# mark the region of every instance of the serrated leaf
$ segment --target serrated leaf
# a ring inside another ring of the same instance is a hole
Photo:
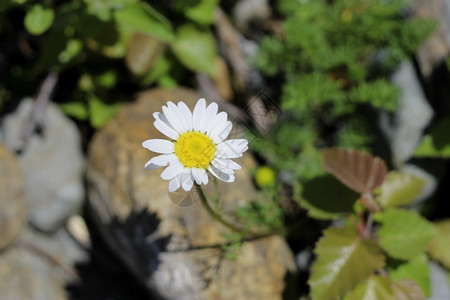
[[[407,279],[403,279],[402,281],[396,282],[392,284],[392,289],[394,293],[394,299],[397,300],[425,300],[425,296],[423,292],[419,286],[412,280]]]
[[[117,103],[111,104],[107,104],[103,102],[95,96],[91,96],[88,103],[89,111],[90,122],[92,126],[98,128],[102,126],[114,116],[117,112],[121,104]]]
[[[358,235],[353,228],[345,227],[347,228],[330,228],[324,231],[324,235],[318,242],[314,251],[317,256],[317,260],[312,264],[312,274],[308,282],[311,288],[311,295],[313,299],[320,300],[333,299],[344,295],[351,290],[360,282],[366,278],[371,272],[384,266],[384,256],[376,245],[372,240],[364,239],[360,239]]]
[[[31,8],[26,14],[24,20],[24,25],[28,32],[34,35],[39,35],[43,33],[50,27],[53,22],[54,18],[54,13],[52,9],[48,9],[39,4],[34,4]]]
[[[179,28],[176,33],[176,40],[172,43],[171,48],[176,57],[180,60],[181,63],[191,70],[196,71],[204,72],[211,76],[214,76],[214,61],[216,54],[214,39],[210,32],[206,31],[201,31],[191,25],[184,25]]]
[[[418,177],[408,173],[404,173],[396,171],[390,171],[385,180],[376,192],[380,194],[376,199],[376,200],[382,207],[387,208],[397,206],[405,205],[409,204],[422,193],[423,188],[425,185],[425,181]]]
[[[448,134],[450,127],[450,116],[442,120],[432,129],[430,133],[424,136],[414,152],[414,157],[425,157],[442,158],[446,158],[450,157],[450,135]]]
[[[410,279],[419,285],[422,290],[426,296],[431,296],[430,276],[430,272],[428,264],[428,259],[425,254],[421,254],[416,257],[398,266],[396,269],[389,271],[389,273],[393,281],[399,281],[403,279]]]
[[[333,175],[350,188],[360,193],[370,192],[374,189],[382,184],[386,176],[387,170],[384,161],[367,153],[360,152],[355,150],[341,149],[334,149],[330,148],[321,150],[324,165],[324,169],[329,173]]]
[[[336,179],[329,175],[324,175],[326,176],[317,177],[305,183],[302,187],[302,194],[298,200],[299,204],[304,208],[308,210],[308,215],[315,218],[322,219],[335,219],[347,213],[353,212],[353,206],[359,196],[358,194],[348,188]]]
[[[441,263],[445,266],[450,269],[450,219],[445,220],[434,223],[434,225],[437,230],[437,234],[432,240],[429,245],[428,251],[431,257],[435,260]]]
[[[411,259],[421,254],[427,247],[429,243],[436,233],[436,231],[432,224],[428,221],[414,212],[406,210],[396,209],[390,209],[380,214],[382,225],[378,232],[379,242],[380,245],[391,257],[406,260]]]
[[[357,285],[355,289],[345,296],[344,300],[393,300],[394,295],[391,286],[391,279],[377,275],[375,276],[370,276],[369,279]]]

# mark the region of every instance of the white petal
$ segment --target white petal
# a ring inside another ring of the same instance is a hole
[[[221,158],[234,158],[241,157],[244,151],[245,152],[248,148],[248,141],[245,139],[230,139],[232,140],[228,140],[221,143],[216,146],[216,152],[215,156]]]
[[[226,112],[225,114],[225,118],[221,117],[219,118],[221,119],[216,119],[216,121],[213,126],[211,126],[209,133],[209,137],[212,138],[214,143],[216,144],[220,143],[228,137],[232,129],[232,124],[231,122],[226,120]],[[217,117],[221,116],[221,112]]]
[[[199,185],[202,183],[201,177],[199,176],[199,172],[198,170],[200,169],[196,168],[192,168],[192,174],[196,183]]]
[[[162,108],[164,114],[174,129],[178,131],[179,133],[183,133],[185,128],[179,119],[181,118],[180,115],[178,108],[174,103],[169,101],[168,104],[167,102],[168,107],[164,106]]]
[[[173,131],[176,132],[177,136],[175,139],[178,137],[179,133],[170,123],[166,116],[163,113],[159,112],[155,112],[153,115],[155,119],[155,122],[158,121],[158,123],[162,123],[157,125],[160,127],[168,128],[170,133],[171,132]],[[157,126],[158,130],[159,130],[165,134],[163,131],[161,131]],[[172,138],[173,138],[173,136],[169,136]]]
[[[162,139],[151,139],[143,142],[142,145],[145,149],[146,148],[151,151],[158,153],[165,154],[174,153],[174,143],[170,141]]]
[[[193,177],[191,174],[190,170],[188,171],[183,173],[182,177],[182,181],[181,183],[182,187],[185,191],[189,191],[192,189],[194,180],[193,181]]]
[[[208,180],[209,181],[207,172],[203,169],[196,169],[198,170],[198,174],[203,184],[206,185],[208,184]]]
[[[178,107],[179,111],[182,116],[181,122],[182,121],[183,123],[185,128],[187,128],[187,131],[192,130],[192,114],[190,110],[187,106],[183,101],[179,101],[181,102],[178,102]]]
[[[181,185],[181,174],[179,174],[179,175],[172,179],[169,183],[168,190],[171,192],[173,192],[177,190]]]
[[[199,131],[206,134],[209,129],[209,128],[215,119],[217,114],[218,107],[217,103],[213,102],[206,109],[201,117],[201,118],[198,131]]]
[[[170,180],[174,178],[178,175],[183,172],[183,167],[181,163],[176,162],[169,165],[161,174],[161,178],[165,180]]]
[[[215,160],[218,164],[230,169],[234,170],[238,170],[241,169],[241,166],[237,163],[230,159],[224,159],[216,157],[215,159],[214,157],[214,162]]]
[[[223,181],[228,182],[233,182],[235,178],[234,175],[226,174],[222,172],[213,166],[211,164],[208,168],[209,171],[216,177]]]
[[[195,131],[200,131],[200,126],[202,123],[202,118],[205,112],[206,108],[206,102],[204,98],[202,98],[198,100],[194,109],[192,119],[192,126]]]
[[[178,139],[179,135],[179,133],[165,123],[158,120],[155,120],[153,124],[154,124],[155,128],[156,128],[162,133],[168,137],[174,140]]]
[[[214,160],[210,162],[212,163],[212,165],[216,168],[222,172],[226,174],[233,175],[234,173],[234,171],[220,164],[215,160]]]
[[[178,162],[178,159],[175,154],[164,154],[152,158],[146,163],[145,168],[149,170],[157,169],[163,167],[169,166],[170,164]]]

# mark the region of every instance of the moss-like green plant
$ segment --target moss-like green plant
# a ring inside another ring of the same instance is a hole
[[[271,136],[263,140],[256,140],[254,146],[280,169],[291,170],[298,178],[311,178],[321,173],[316,147],[331,145],[365,149],[372,140],[369,129],[371,124],[355,112],[372,108],[393,111],[396,107],[396,101],[399,91],[388,81],[387,76],[400,60],[409,58],[433,29],[434,23],[428,20],[410,19],[405,17],[408,1],[357,0],[313,1],[284,0],[279,2],[278,9],[285,17],[282,36],[265,38],[261,45],[261,50],[256,62],[257,66],[269,76],[281,75],[285,78],[280,99],[281,107],[285,112],[285,118],[273,131]],[[274,143],[278,147],[270,147],[269,143]]]

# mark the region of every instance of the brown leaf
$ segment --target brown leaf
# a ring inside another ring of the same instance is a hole
[[[384,161],[377,157],[374,157],[370,154],[348,149],[340,149],[328,148],[321,151],[324,167],[327,172],[333,175],[344,184],[350,188],[360,193],[370,192],[383,183],[387,173],[387,169]]]

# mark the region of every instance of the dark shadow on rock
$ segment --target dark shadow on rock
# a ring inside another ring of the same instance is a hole
[[[146,276],[156,271],[160,263],[158,256],[160,253],[165,252],[170,241],[172,235],[161,237],[156,236],[155,232],[159,226],[160,220],[155,213],[149,213],[146,208],[139,212],[132,212],[125,222],[121,221],[115,218],[106,227],[111,234],[115,234],[116,242],[125,252],[124,254],[133,262],[134,266],[139,267],[142,275]]]
[[[106,225],[104,229],[110,236],[105,238],[95,226],[95,221],[87,215],[85,219],[90,232],[92,243],[89,262],[75,265],[81,281],[69,284],[66,288],[69,294],[69,299],[78,300],[104,300],[108,299],[121,300],[145,300],[158,299],[158,297],[150,295],[142,284],[143,279],[139,280],[135,277],[146,276],[157,269],[159,265],[158,253],[165,251],[171,236],[151,239],[152,235],[159,226],[160,221],[155,214],[149,214],[145,209],[140,212],[133,213],[124,221],[120,221],[116,218]],[[139,270],[134,272],[130,271],[124,260],[131,261]],[[111,249],[111,239],[115,239],[116,249]]]

